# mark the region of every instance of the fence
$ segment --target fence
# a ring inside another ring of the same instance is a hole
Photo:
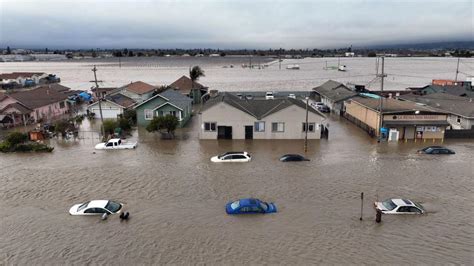
[[[472,129],[451,130],[446,130],[445,133],[445,138],[448,139],[463,139],[474,138],[474,128],[470,128]]]

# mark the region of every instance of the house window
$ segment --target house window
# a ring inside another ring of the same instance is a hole
[[[176,111],[170,111],[169,114],[175,117],[177,117]]]
[[[146,109],[144,110],[145,120],[152,120],[153,118],[153,111],[149,109]]]
[[[264,132],[265,130],[265,122],[263,121],[258,121],[260,122],[255,122],[254,126],[255,130],[255,132]]]
[[[457,116],[457,123],[461,123],[461,116]]]
[[[285,123],[281,122],[275,122],[273,123],[272,124],[272,132],[284,132],[284,127]]]
[[[61,109],[65,107],[65,106],[64,102],[60,102],[59,104],[59,108],[61,108]]]
[[[308,132],[315,132],[315,123],[308,123]],[[303,123],[302,130],[304,132],[306,132],[306,123]]]
[[[216,122],[205,122],[204,125],[204,130],[206,131],[215,132],[216,130]]]
[[[158,111],[158,115],[159,117],[163,117],[164,115],[163,111]]]

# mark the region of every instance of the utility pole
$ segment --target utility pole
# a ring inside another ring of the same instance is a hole
[[[307,140],[308,133],[308,127],[309,129],[308,122],[308,107],[309,97],[306,97],[306,111],[305,128],[305,137],[304,146],[304,150],[305,154],[307,152],[308,144],[307,145],[308,139]]]
[[[121,68],[121,57],[119,57],[119,68]]]
[[[381,74],[376,76],[381,77],[381,83],[380,102],[379,111],[380,115],[379,120],[379,141],[381,140],[382,134],[381,136],[381,131],[383,124],[383,100],[384,78],[387,76],[384,71],[384,56],[382,56],[381,59],[382,60],[381,65]]]
[[[278,57],[279,65],[279,70],[281,70],[281,49],[280,49]]]
[[[458,77],[459,69],[460,58],[458,56],[457,65],[455,78],[455,82],[457,82]]]
[[[251,59],[252,55],[250,53],[249,56],[249,68],[252,68],[252,57]]]
[[[101,122],[101,132],[103,138],[105,136],[103,122],[103,117],[101,105],[102,97],[101,93],[99,91],[99,87],[96,74],[97,69],[95,65],[94,64],[94,68],[92,70],[94,73],[94,79],[96,87],[96,90],[99,96],[98,103],[99,101],[99,107]]]

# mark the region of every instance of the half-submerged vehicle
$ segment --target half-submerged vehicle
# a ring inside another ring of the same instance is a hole
[[[418,150],[418,153],[427,154],[454,154],[456,153],[452,150],[441,146],[428,146],[430,147],[426,147],[420,150]]]
[[[284,162],[299,161],[310,161],[310,160],[301,155],[297,154],[284,154],[280,159],[280,161]]]
[[[251,160],[251,155],[248,153],[244,151],[240,152],[227,152],[217,156],[215,156],[210,159],[212,163],[213,162],[250,162]]]
[[[387,200],[379,202],[374,202],[375,208],[376,210],[380,210],[383,214],[421,214],[425,213],[425,211],[422,205],[420,204],[407,199],[387,199]]]
[[[107,214],[107,215],[120,213],[124,204],[109,200],[91,200],[93,201],[88,201],[84,203],[73,205],[68,212],[72,215],[100,215]]]
[[[278,211],[274,203],[270,203],[264,202],[258,199],[252,198],[246,198],[227,203],[226,205],[226,214],[254,214],[259,213],[263,214],[268,213],[274,213]]]
[[[126,142],[123,142],[121,139],[117,138],[113,138],[115,139],[110,139],[110,140],[104,143],[100,143],[95,146],[95,149],[99,150],[118,149],[135,149],[137,145],[137,142],[130,143]]]

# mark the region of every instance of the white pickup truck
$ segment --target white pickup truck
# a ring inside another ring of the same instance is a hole
[[[122,140],[118,138],[114,138],[116,139],[110,139],[108,142],[104,143],[100,143],[95,146],[95,149],[99,150],[116,149],[132,149],[136,148],[137,144],[137,142],[132,143],[122,142]]]

